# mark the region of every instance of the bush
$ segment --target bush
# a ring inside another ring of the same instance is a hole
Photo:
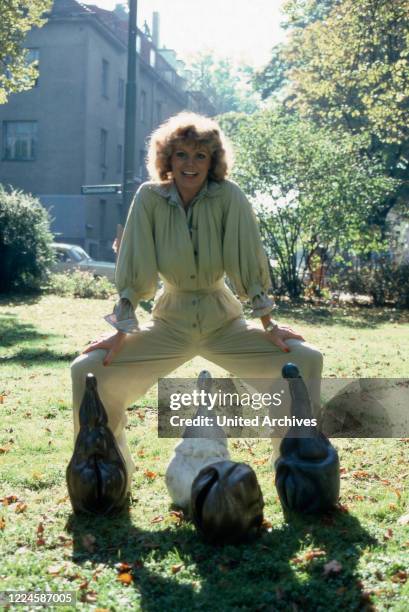
[[[49,228],[49,214],[36,197],[17,190],[6,191],[4,187],[0,184],[0,259],[1,263],[0,284],[0,294],[16,290],[38,289],[46,274],[49,266],[53,259],[51,245],[53,238]]]
[[[381,258],[376,264],[369,264],[363,265],[358,269],[346,269],[338,277],[341,288],[353,294],[363,294],[371,296],[375,306],[383,306],[388,303],[393,304],[401,308],[409,308],[409,263],[395,263]]]
[[[47,292],[61,296],[69,296],[79,298],[88,298],[105,299],[110,297],[117,292],[114,286],[109,280],[104,277],[95,278],[93,274],[85,271],[74,270],[76,271],[59,274],[51,274],[46,288]]]

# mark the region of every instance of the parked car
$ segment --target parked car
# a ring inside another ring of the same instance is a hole
[[[115,264],[111,262],[93,260],[87,252],[81,246],[62,243],[53,243],[52,248],[55,254],[55,262],[52,268],[53,272],[63,272],[73,270],[77,270],[87,271],[93,273],[95,277],[105,277],[114,282]]]

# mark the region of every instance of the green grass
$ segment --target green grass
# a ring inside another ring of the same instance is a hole
[[[407,440],[336,440],[342,467],[341,509],[332,515],[313,519],[299,518],[285,523],[275,489],[269,458],[271,446],[268,440],[233,440],[230,445],[233,459],[251,463],[256,470],[265,500],[266,527],[260,539],[247,546],[212,548],[200,542],[191,523],[172,513],[163,477],[176,440],[157,440],[155,387],[129,410],[128,438],[138,466],[133,485],[133,502],[128,514],[104,519],[78,519],[72,515],[65,484],[65,471],[72,449],[69,364],[82,346],[108,328],[101,317],[112,308],[109,301],[48,297],[0,300],[0,418],[0,498],[14,495],[0,506],[0,590],[36,588],[78,592],[79,609],[184,610],[315,610],[409,610],[409,526],[400,524],[397,519],[409,512],[409,444]],[[324,376],[360,376],[403,377],[408,376],[409,314],[390,310],[280,306],[275,317],[292,325],[323,350],[325,357]],[[193,377],[206,367],[216,376],[226,376],[226,372],[198,357],[177,370],[173,376]],[[119,581],[117,563],[131,564],[132,583],[128,586]],[[339,573],[324,575],[324,565],[333,559],[342,565]]]

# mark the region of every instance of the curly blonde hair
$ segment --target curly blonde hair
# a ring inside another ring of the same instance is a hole
[[[160,182],[172,180],[171,163],[171,157],[175,147],[179,144],[186,143],[205,148],[211,156],[211,162],[208,175],[211,180],[221,181],[227,177],[233,161],[232,147],[217,122],[205,116],[189,112],[182,112],[171,117],[153,132],[150,139],[147,160],[147,167],[151,179]]]

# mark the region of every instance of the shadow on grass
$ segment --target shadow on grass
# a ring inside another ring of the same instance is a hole
[[[30,305],[35,304],[39,302],[43,297],[45,293],[39,292],[35,292],[31,293],[24,293],[0,294],[0,306],[7,306]]]
[[[348,306],[344,307],[337,306],[333,307],[321,307],[309,305],[300,306],[282,302],[278,304],[274,313],[276,318],[287,317],[298,321],[320,326],[330,326],[339,325],[347,328],[358,329],[375,329],[380,325],[390,322],[409,321],[409,313],[406,311],[401,311],[387,308],[357,307]]]
[[[41,346],[29,346],[21,348],[17,353],[0,357],[0,363],[18,363],[34,361],[37,363],[43,363],[61,361],[67,362],[71,361],[78,355],[74,352],[66,353],[61,353],[48,349],[42,348],[41,344],[46,338],[48,341],[60,337],[56,334],[52,334],[41,332],[32,324],[20,322],[14,313],[7,313],[0,314],[0,343],[3,349],[24,344],[39,345]]]
[[[72,514],[66,526],[73,538],[73,561],[80,566],[88,560],[114,568],[119,561],[132,564],[133,584],[128,588],[135,588],[140,598],[140,609],[151,612],[162,610],[297,610],[310,611],[336,609],[341,605],[345,609],[363,609],[368,602],[363,593],[356,571],[361,552],[364,548],[376,543],[361,526],[358,520],[347,513],[336,513],[315,519],[297,518],[280,528],[267,532],[251,544],[218,548],[209,546],[200,541],[191,524],[184,522],[178,527],[154,531],[143,531],[133,525],[129,512],[111,518],[79,517]],[[303,560],[302,547],[311,546],[326,551],[309,562]],[[343,566],[340,572],[332,574],[324,572],[324,563],[335,559]],[[87,533],[95,537],[95,551],[87,552],[83,539]],[[303,570],[303,576],[294,573],[290,560]]]

